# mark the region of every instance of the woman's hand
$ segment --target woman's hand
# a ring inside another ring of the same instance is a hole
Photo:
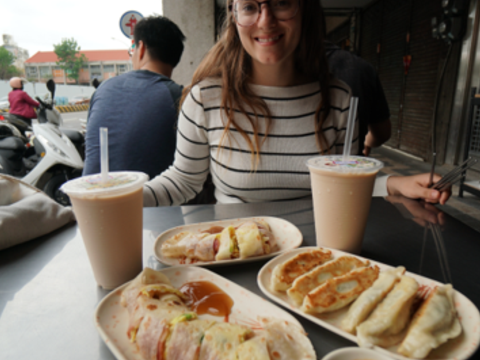
[[[392,176],[387,179],[387,190],[390,195],[401,195],[413,199],[422,199],[430,203],[439,203],[444,205],[451,195],[451,187],[443,191],[428,188],[430,177],[429,173],[422,174],[411,176]],[[433,176],[433,183],[438,182],[442,177],[436,174]]]

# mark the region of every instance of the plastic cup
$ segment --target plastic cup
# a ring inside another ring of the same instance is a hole
[[[96,174],[75,179],[67,182],[61,188],[70,198],[77,221],[97,283],[104,289],[111,290],[132,279],[142,271],[143,198],[143,185],[148,179],[148,175],[140,172],[109,172],[107,181],[103,183],[101,174]]]
[[[309,159],[306,164],[310,170],[317,246],[326,247],[359,254],[361,247],[372,197],[376,174],[383,167],[383,163],[375,159],[358,156],[349,156],[347,161],[343,161],[343,155],[333,155],[331,156],[321,156]]]

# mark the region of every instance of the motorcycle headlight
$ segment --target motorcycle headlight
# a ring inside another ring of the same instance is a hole
[[[62,156],[63,157],[68,158],[66,154],[60,149],[51,142],[46,138],[42,135],[41,134],[37,136],[38,138],[44,145],[45,146],[50,148],[58,154]]]

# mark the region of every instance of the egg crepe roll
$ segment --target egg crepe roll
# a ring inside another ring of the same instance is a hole
[[[256,332],[254,337],[238,345],[237,350],[237,360],[271,360],[268,350],[267,342],[266,337],[263,331]]]
[[[214,321],[206,320],[194,320],[190,321],[180,321],[171,326],[170,331],[170,335],[166,343],[165,360],[173,360],[177,359],[188,360],[198,360],[201,344],[206,330],[216,323]]]
[[[405,271],[405,267],[398,267],[396,268],[381,272],[378,279],[374,282],[372,286],[361,294],[350,307],[346,316],[342,322],[342,328],[348,332],[355,334],[357,326],[365,320],[379,303],[383,300],[401,278]]]
[[[163,255],[170,258],[174,258],[187,257],[192,258],[194,257],[195,249],[199,241],[210,235],[207,233],[203,233],[195,234],[191,232],[185,231],[187,232],[181,232],[163,242],[161,249]]]
[[[293,359],[300,360],[313,360],[317,359],[313,346],[303,330],[296,325],[287,321],[268,318],[269,319],[264,318],[262,321],[263,329],[262,336],[266,337],[269,354],[271,359],[280,360],[289,360]]]
[[[283,263],[277,265],[272,272],[271,283],[272,289],[276,291],[285,291],[291,287],[295,279],[311,270],[317,266],[322,264],[331,259],[332,255],[330,250],[318,248],[320,249],[314,249],[302,252],[289,259]]]
[[[153,269],[146,267],[135,279],[131,281],[129,285],[122,291],[121,300],[121,305],[128,308],[129,314],[133,309],[136,303],[136,298],[140,295],[140,291],[145,285],[154,284],[164,284],[171,285],[168,277],[161,272],[153,270]]]
[[[353,301],[364,291],[371,286],[377,278],[379,273],[378,265],[373,267],[367,267],[356,269],[344,275],[330,279],[307,294],[303,301],[302,310],[308,313],[321,313],[335,311],[347,305]]]
[[[276,239],[269,225],[266,221],[259,219],[258,219],[254,221],[257,224],[259,231],[263,238],[264,242],[264,246],[266,247],[265,252],[266,253],[270,253],[274,251],[276,251],[277,245]]]
[[[343,256],[316,267],[310,271],[296,278],[292,285],[292,287],[287,290],[287,294],[298,306],[302,305],[305,296],[312,290],[331,278],[343,275],[354,269],[368,266],[370,262],[364,262],[353,256]]]
[[[241,260],[249,257],[262,255],[265,254],[265,246],[263,238],[256,223],[252,221],[244,223],[236,230],[236,234],[237,238],[239,251]]]
[[[208,235],[200,240],[196,245],[193,258],[203,261],[214,261],[215,259],[216,250],[218,246],[217,244],[219,235],[217,234],[211,234],[213,235]]]
[[[460,335],[462,331],[462,327],[456,313],[454,298],[454,291],[451,285],[436,287],[431,293],[416,312],[410,324],[405,338],[398,349],[399,353],[409,357],[421,359],[426,357],[432,349],[436,348],[447,341]]]
[[[127,334],[131,341],[135,342],[137,332],[145,316],[155,311],[155,316],[160,317],[163,313],[170,319],[169,310],[172,310],[172,313],[175,317],[190,311],[183,302],[184,296],[177,289],[167,285],[150,285],[147,287],[142,288],[140,296],[136,299],[135,305],[129,317],[129,324],[127,330]]]
[[[238,346],[246,340],[252,335],[252,330],[245,326],[228,323],[217,323],[206,330],[201,346],[199,360],[237,360],[236,351]]]
[[[237,243],[235,230],[233,226],[227,226],[221,233],[219,239],[219,246],[218,251],[215,257],[216,260],[226,260],[234,258],[238,258],[239,254],[238,244]]]
[[[360,324],[357,328],[357,341],[360,347],[371,347],[371,345],[386,347],[392,346],[398,343],[403,339],[410,316],[411,306],[418,289],[418,284],[415,279],[406,276],[402,276],[401,280],[378,306],[374,310],[367,320]]]

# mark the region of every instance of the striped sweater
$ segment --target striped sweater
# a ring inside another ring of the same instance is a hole
[[[320,87],[318,83],[289,87],[272,87],[256,85],[250,85],[253,91],[265,101],[271,112],[272,117],[270,130],[265,139],[266,122],[261,115],[257,124],[261,138],[260,160],[256,171],[252,171],[253,166],[251,153],[246,141],[232,126],[228,138],[224,138],[221,150],[219,147],[224,128],[224,114],[220,107],[222,89],[219,81],[211,79],[194,86],[184,102],[178,120],[177,147],[173,165],[163,173],[147,183],[144,192],[144,206],[178,205],[186,202],[200,192],[208,174],[210,171],[215,187],[215,196],[218,203],[262,202],[295,199],[310,196],[311,192],[310,178],[306,160],[319,154],[315,138],[314,115],[321,98]],[[351,93],[349,87],[339,80],[333,80],[330,86],[332,107],[329,116],[323,126],[323,132],[332,154],[342,154]],[[252,126],[243,114],[237,111],[234,118],[237,124],[249,134],[253,135]],[[358,145],[358,122],[356,122],[351,152],[356,154]]]

